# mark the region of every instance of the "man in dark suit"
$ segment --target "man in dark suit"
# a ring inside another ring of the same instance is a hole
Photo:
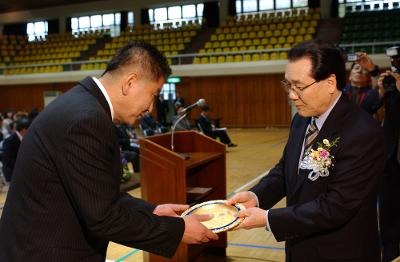
[[[283,155],[278,164],[255,186],[250,191],[238,193],[229,200],[228,204],[243,202],[248,209],[238,215],[244,219],[239,228],[266,227],[278,241],[286,241],[286,261],[318,262],[323,261],[380,261],[376,205],[379,180],[383,172],[385,156],[384,142],[382,129],[370,115],[359,107],[347,100],[340,90],[345,84],[345,70],[343,58],[339,50],[332,45],[315,41],[307,41],[297,45],[289,52],[283,85],[298,112],[293,119],[289,136]],[[279,201],[286,196],[287,208],[271,208]]]
[[[126,44],[109,63],[105,72],[100,79],[88,77],[72,89],[55,100],[42,111],[30,127],[21,145],[15,168],[11,185],[0,222],[0,261],[88,261],[105,262],[107,243],[111,241],[168,257],[172,257],[181,241],[188,243],[202,243],[218,237],[204,226],[199,222],[210,217],[192,216],[184,219],[177,217],[176,213],[188,206],[168,204],[156,206],[119,191],[119,184],[122,171],[118,141],[115,124],[124,123],[131,125],[145,112],[152,109],[154,101],[170,71],[166,58],[153,46],[140,42]]]
[[[378,81],[378,85],[383,98],[383,103],[385,107],[385,115],[383,123],[383,127],[385,135],[387,150],[387,156],[381,191],[379,202],[380,228],[383,252],[382,261],[387,262],[391,261],[400,255],[400,206],[398,202],[398,191],[400,187],[400,119],[399,115],[400,111],[400,74],[389,71],[382,73]],[[390,76],[394,78],[396,84],[391,88],[383,88],[383,80]],[[396,66],[400,72],[400,57],[392,58],[392,65]],[[396,65],[393,60],[397,61]]]
[[[14,170],[16,160],[20,145],[22,140],[25,135],[30,124],[30,121],[28,117],[20,117],[16,122],[16,132],[3,141],[3,152],[1,160],[4,167],[2,167],[4,176],[7,182],[11,182],[13,170]]]
[[[197,120],[198,125],[199,125],[202,132],[207,136],[214,138],[214,139],[219,138],[219,140],[224,144],[229,146],[227,147],[236,147],[237,145],[231,142],[231,140],[227,133],[226,128],[215,128],[214,124],[212,122],[209,118],[208,113],[210,109],[207,105],[206,105],[202,107],[200,116]]]

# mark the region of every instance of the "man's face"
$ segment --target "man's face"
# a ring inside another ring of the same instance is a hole
[[[370,77],[369,72],[365,69],[363,69],[360,65],[356,63],[352,68],[350,72],[349,80],[350,80],[352,86],[357,87],[364,87],[368,86],[370,81]]]
[[[127,94],[125,98],[124,104],[124,108],[121,109],[122,112],[120,117],[120,121],[128,124],[133,125],[137,119],[143,116],[147,111],[151,112],[153,108],[154,103],[158,96],[164,83],[164,79],[160,77],[157,81],[145,79],[138,80],[131,83],[131,88],[127,89]]]
[[[286,80],[291,84],[291,88],[295,90],[289,91],[288,95],[290,99],[295,106],[299,114],[304,117],[309,117],[313,116],[318,117],[328,109],[331,103],[332,93],[336,87],[336,78],[333,76],[328,77],[327,79],[316,82],[316,81],[311,75],[312,64],[309,58],[302,58],[297,61],[289,62],[286,68],[285,75]]]

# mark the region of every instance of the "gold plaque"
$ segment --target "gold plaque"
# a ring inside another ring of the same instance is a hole
[[[182,217],[194,214],[200,215],[207,214],[213,215],[213,218],[207,221],[201,222],[202,224],[215,233],[226,231],[232,229],[241,223],[242,219],[235,216],[241,211],[246,208],[241,204],[237,204],[230,206],[226,205],[226,200],[212,200],[195,205],[191,207],[181,214]]]

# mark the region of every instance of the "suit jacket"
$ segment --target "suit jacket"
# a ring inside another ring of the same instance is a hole
[[[203,133],[208,136],[213,137],[215,138],[213,133],[212,126],[212,122],[206,117],[202,115],[200,115],[200,116],[197,120],[197,121],[201,128]]]
[[[121,168],[120,152],[115,127],[111,119],[110,110],[105,98],[91,78],[87,78],[50,104],[35,120],[30,127],[21,145],[15,168],[13,180],[7,198],[0,223],[0,261],[100,261],[104,262],[108,243],[111,241],[169,257],[173,256],[180,242],[184,229],[184,221],[179,218],[153,216],[154,205],[119,191]]]
[[[286,241],[286,261],[370,261],[380,261],[376,205],[378,186],[384,167],[385,153],[383,133],[377,122],[363,110],[350,102],[342,95],[326,120],[313,145],[314,150],[323,139],[331,141],[339,137],[339,142],[337,146],[332,148],[330,153],[334,156],[334,165],[330,170],[329,177],[320,177],[314,181],[308,179],[309,170],[298,169],[299,159],[306,130],[310,119],[296,115],[293,120],[288,140],[282,157],[277,165],[251,190],[257,194],[261,209],[270,209],[268,217],[271,230],[278,241]],[[275,204],[286,195],[287,207],[271,209]]]
[[[14,169],[15,163],[20,145],[21,141],[16,133],[14,133],[6,139],[4,140],[3,145],[3,152],[1,160],[3,164],[3,173],[7,181],[11,181],[12,173]]]

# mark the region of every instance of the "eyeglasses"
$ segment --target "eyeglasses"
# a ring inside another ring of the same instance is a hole
[[[294,84],[292,84],[286,79],[285,79],[281,81],[281,84],[286,93],[289,95],[292,90],[299,98],[300,98],[303,91],[314,84],[320,81],[317,80],[315,81],[310,84],[309,84],[305,86],[299,87]]]

